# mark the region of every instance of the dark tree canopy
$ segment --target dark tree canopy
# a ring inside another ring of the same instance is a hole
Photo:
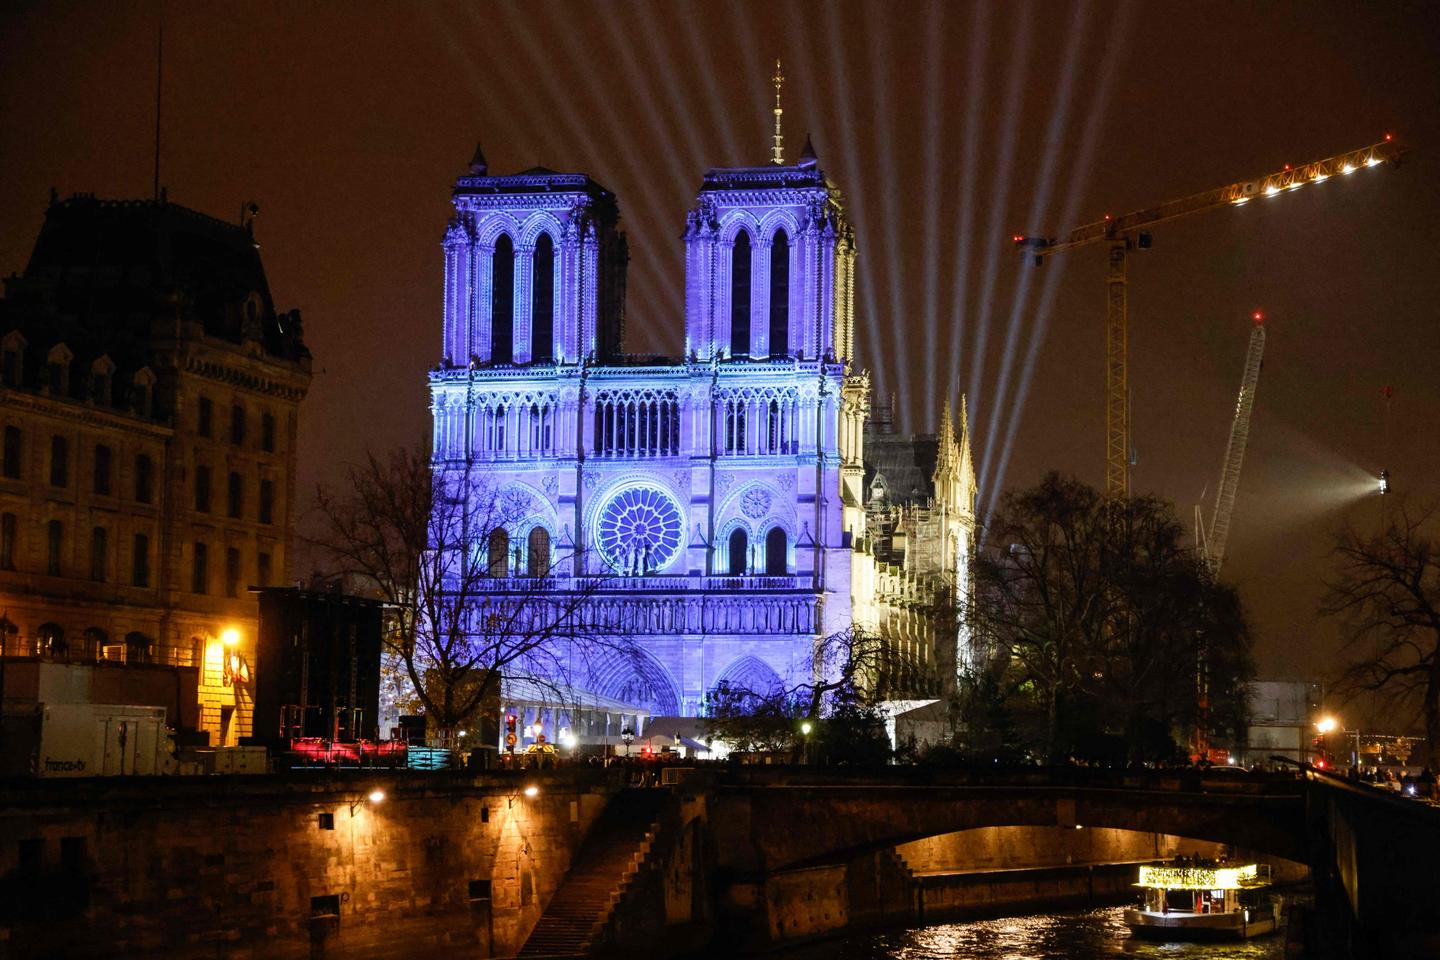
[[[1180,743],[1234,740],[1244,728],[1244,681],[1250,677],[1250,638],[1237,592],[1212,580],[1198,555],[1184,545],[1184,531],[1168,503],[1148,496],[1111,501],[1083,483],[1051,473],[1034,488],[1006,494],[976,556],[971,615],[982,652],[961,690],[972,749],[1005,744],[1013,752],[1020,744],[1053,761],[1075,754],[1113,760],[1170,758]]]

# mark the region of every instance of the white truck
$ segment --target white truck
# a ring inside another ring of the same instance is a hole
[[[76,703],[42,704],[35,772],[40,777],[146,776],[174,774],[176,763],[167,734],[165,707]]]

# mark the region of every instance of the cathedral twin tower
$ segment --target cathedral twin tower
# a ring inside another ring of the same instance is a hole
[[[667,363],[623,354],[626,244],[614,195],[585,175],[539,169],[492,177],[480,152],[453,189],[455,215],[446,230],[443,359],[430,376],[436,469],[484,486],[485,503],[504,504],[504,517],[484,537],[489,574],[525,588],[526,578],[549,577],[555,591],[601,580],[592,602],[639,640],[640,662],[595,667],[577,682],[576,697],[600,710],[626,705],[654,715],[694,715],[721,680],[756,690],[810,677],[815,640],[851,625],[853,539],[862,532],[862,448],[869,381],[853,367],[855,245],[838,189],[824,176],[808,143],[799,164],[711,170],[686,225],[685,358]]]

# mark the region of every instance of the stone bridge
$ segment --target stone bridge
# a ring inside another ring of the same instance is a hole
[[[1301,862],[1306,859],[1305,784],[1293,777],[1202,779],[1197,775],[1173,776],[1050,776],[968,778],[960,776],[809,777],[790,773],[740,773],[716,783],[712,820],[723,865],[744,872],[769,873],[836,863],[923,838],[976,828],[1013,826],[1106,827],[1206,840]]]
[[[739,947],[765,947],[857,924],[924,921],[924,879],[910,873],[895,848],[928,838],[988,827],[1112,828],[1228,845],[1251,855],[1308,866],[1314,879],[1317,905],[1304,922],[1318,956],[1325,947],[1353,957],[1440,956],[1440,886],[1433,880],[1440,860],[1440,809],[1339,780],[1308,768],[1289,774],[1238,776],[1191,771],[1138,773],[1092,770],[997,772],[957,772],[896,768],[870,773],[834,773],[802,768],[746,768],[722,773],[700,773],[686,789],[706,795],[714,856],[717,919]]]

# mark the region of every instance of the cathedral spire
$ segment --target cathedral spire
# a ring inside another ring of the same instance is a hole
[[[474,153],[469,165],[470,174],[478,176],[483,176],[487,174],[488,170],[488,163],[484,155],[479,142],[477,141]]]
[[[784,81],[780,61],[777,57],[775,75],[771,78],[775,88],[775,106],[773,110],[775,127],[773,136],[772,163],[776,165],[784,165],[783,146],[783,137],[781,127],[781,119],[783,112],[781,105],[781,88]]]

